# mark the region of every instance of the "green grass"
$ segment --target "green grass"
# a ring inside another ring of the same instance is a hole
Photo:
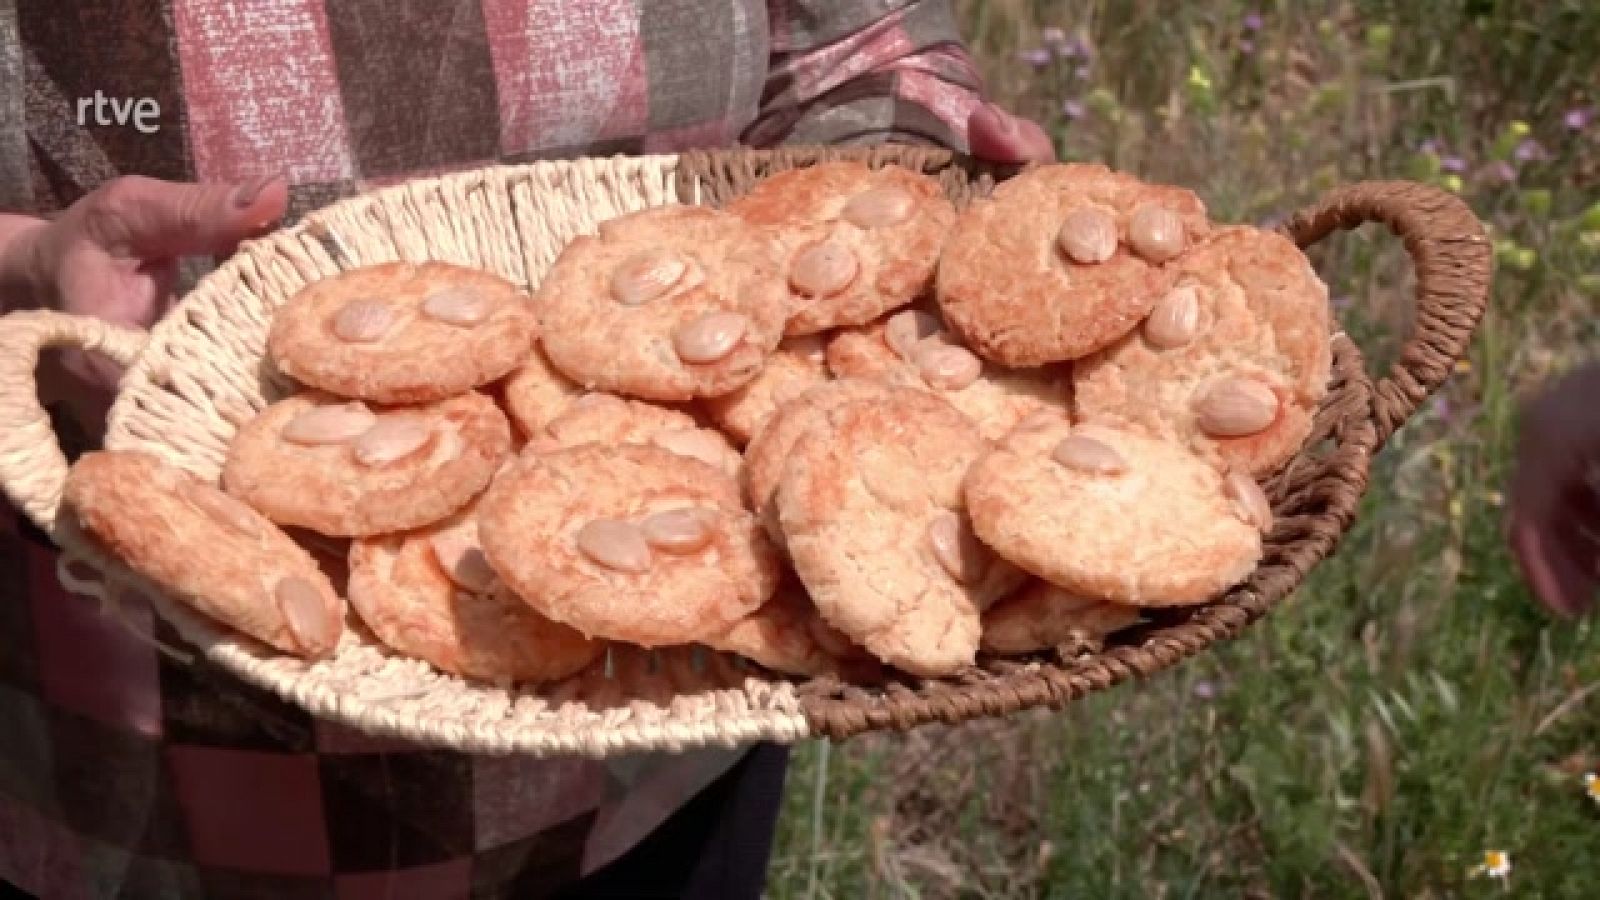
[[[1518,397],[1600,346],[1600,119],[1579,133],[1563,123],[1569,109],[1600,105],[1600,6],[1589,0],[1530,2],[1196,2],[962,2],[962,22],[994,95],[1050,127],[1065,159],[1096,160],[1196,189],[1220,219],[1257,222],[1284,215],[1340,182],[1403,176],[1457,190],[1491,226],[1499,262],[1492,306],[1463,369],[1375,461],[1373,485],[1354,531],[1290,602],[1238,640],[1141,685],[1128,685],[1054,712],[797,749],[770,875],[773,897],[1472,897],[1504,894],[1500,884],[1467,874],[1488,849],[1510,852],[1514,897],[1600,896],[1600,807],[1584,796],[1581,775],[1600,766],[1600,623],[1556,624],[1534,608],[1502,545],[1500,489],[1510,468]],[[1314,252],[1346,326],[1378,367],[1389,364],[1409,318],[1410,271],[1402,250],[1387,232],[1372,228]],[[1059,55],[1039,67],[1019,55],[1044,45],[1047,26],[1094,49],[1090,65]]]

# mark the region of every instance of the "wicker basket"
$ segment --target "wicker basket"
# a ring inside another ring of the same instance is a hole
[[[369,732],[477,752],[602,755],[767,740],[784,742],[1002,715],[1027,707],[1061,705],[1090,692],[1161,670],[1239,632],[1287,596],[1347,530],[1366,484],[1370,456],[1452,370],[1485,307],[1490,274],[1490,249],[1478,220],[1453,196],[1411,183],[1371,183],[1342,188],[1282,227],[1304,247],[1339,229],[1382,221],[1403,237],[1417,271],[1416,326],[1395,368],[1374,385],[1349,339],[1333,334],[1335,378],[1305,449],[1267,484],[1278,517],[1263,562],[1249,579],[1213,605],[1165,613],[1096,653],[1070,647],[1028,659],[988,661],[959,677],[862,689],[825,679],[802,682],[751,676],[742,688],[679,696],[667,707],[641,701],[599,712],[572,703],[555,710],[533,691],[506,690],[450,677],[352,635],[330,661],[310,666],[223,631],[175,601],[155,595],[151,602],[203,655],[246,681],[268,688],[311,712]],[[37,398],[34,371],[42,347],[71,345],[97,349],[130,366],[109,419],[108,449],[144,449],[214,482],[236,427],[288,387],[261,362],[269,319],[277,306],[308,282],[350,267],[392,260],[442,260],[483,268],[526,286],[537,282],[569,239],[620,213],[673,202],[720,205],[771,172],[841,156],[902,165],[936,176],[959,206],[1008,174],[935,149],[883,146],[865,150],[797,149],[547,162],[485,169],[408,183],[337,203],[261,240],[251,242],[203,281],[149,334],[47,312],[18,313],[0,320],[0,479],[10,499],[63,547],[61,577],[76,592],[102,597],[130,578],[115,562],[95,557],[57,521],[67,463]],[[94,576],[80,579],[68,569],[75,562],[87,563]]]

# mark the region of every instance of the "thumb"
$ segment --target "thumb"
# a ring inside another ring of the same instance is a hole
[[[994,162],[1009,163],[1050,162],[1056,159],[1053,141],[1037,123],[1013,115],[994,104],[985,101],[974,108],[968,119],[968,141],[972,156]]]
[[[147,259],[225,253],[241,241],[255,236],[273,227],[286,213],[288,198],[287,183],[278,175],[259,176],[237,184],[184,184],[130,175],[107,183],[85,198],[82,222],[87,236],[113,254]]]

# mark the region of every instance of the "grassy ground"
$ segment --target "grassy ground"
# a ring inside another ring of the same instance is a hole
[[[1502,894],[1506,885],[1469,873],[1491,849],[1510,854],[1509,893],[1523,898],[1600,896],[1600,805],[1585,796],[1583,774],[1600,767],[1600,623],[1556,624],[1535,611],[1503,548],[1499,524],[1518,395],[1600,346],[1600,7],[1591,0],[1403,2],[1399,0],[1157,3],[1152,0],[971,1],[961,4],[963,22],[995,95],[1051,127],[1066,158],[1095,160],[1196,188],[1220,218],[1259,222],[1285,214],[1334,184],[1369,177],[1416,177],[1460,192],[1493,227],[1499,267],[1492,311],[1459,374],[1375,462],[1374,485],[1355,531],[1291,602],[1239,640],[1142,686],[1126,686],[1057,713],[798,750],[770,880],[774,897],[1466,897]],[[1316,254],[1347,330],[1383,365],[1406,322],[1410,276],[1402,253],[1388,234],[1368,229]]]

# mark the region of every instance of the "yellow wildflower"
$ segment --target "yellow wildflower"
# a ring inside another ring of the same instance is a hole
[[[1484,853],[1483,862],[1471,870],[1469,874],[1475,877],[1480,876],[1485,876],[1505,882],[1509,877],[1512,866],[1509,854],[1503,851],[1491,850]]]

